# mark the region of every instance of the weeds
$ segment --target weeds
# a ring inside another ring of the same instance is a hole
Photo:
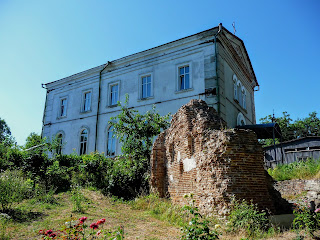
[[[72,186],[71,198],[73,205],[73,210],[71,211],[79,213],[84,213],[84,208],[82,203],[85,199],[83,194],[81,193],[81,189],[79,185],[75,185],[77,186]]]
[[[133,209],[146,210],[150,212],[152,216],[153,216],[161,220],[164,220],[177,225],[182,226],[187,222],[187,218],[185,214],[181,211],[181,207],[176,206],[172,204],[169,200],[165,199],[160,199],[158,195],[156,194],[149,194],[151,195],[144,196],[137,198],[133,201],[130,202],[131,205]]]
[[[0,240],[10,240],[11,238],[10,234],[8,232],[7,234],[6,228],[9,221],[11,221],[11,217],[8,214],[0,213]]]
[[[195,200],[193,199],[192,194],[184,196],[191,199],[190,205],[187,205],[182,208],[191,215],[191,219],[188,224],[187,224],[181,229],[182,233],[181,240],[197,239],[198,240],[211,240],[218,239],[218,237],[219,233],[215,230],[210,229],[209,225],[209,221],[202,216],[198,211],[198,208],[194,206],[194,204]]]
[[[295,162],[289,164],[281,165],[276,166],[274,169],[268,169],[268,172],[275,180],[280,181],[294,179],[308,179],[313,178],[320,177],[320,159],[316,160],[312,159],[308,159],[307,161],[303,161]]]
[[[299,204],[295,204],[294,212],[295,218],[293,222],[293,227],[296,229],[300,230],[304,229],[312,236],[314,235],[313,234],[316,230],[320,229],[320,208],[313,210],[312,211],[306,203],[301,203]]]
[[[269,232],[271,233],[275,231],[269,228],[272,228],[265,211],[259,211],[257,205],[252,203],[253,202],[249,203],[244,200],[241,201],[233,200],[231,206],[232,209],[229,218],[229,230],[234,231],[245,230],[249,237],[254,237],[263,235]]]

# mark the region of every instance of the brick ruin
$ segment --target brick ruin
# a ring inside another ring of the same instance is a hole
[[[225,123],[212,107],[208,107],[204,100],[194,100],[181,107],[173,116],[170,127],[159,135],[154,144],[151,157],[151,189],[159,193],[160,197],[170,197],[173,202],[183,205],[189,200],[183,198],[185,194],[193,193],[196,204],[201,212],[205,214],[224,215],[228,214],[231,198],[251,200],[258,205],[260,209],[266,209],[272,214],[281,212],[286,204],[277,191],[273,188],[271,180],[266,174],[263,163],[263,150],[257,139],[256,134],[249,130],[227,129]]]

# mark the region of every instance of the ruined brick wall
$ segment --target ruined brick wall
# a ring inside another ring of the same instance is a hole
[[[162,197],[170,197],[174,203],[186,204],[185,194],[193,193],[197,205],[202,213],[223,215],[228,214],[228,205],[233,195],[237,199],[253,200],[260,208],[275,212],[274,200],[269,192],[270,187],[264,171],[262,146],[258,143],[255,133],[249,130],[231,129],[225,129],[225,122],[219,117],[214,109],[210,107],[202,100],[192,100],[187,104],[181,107],[172,119],[170,128],[160,134],[154,144],[151,159],[151,186]]]

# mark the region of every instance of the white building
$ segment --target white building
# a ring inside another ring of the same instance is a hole
[[[108,121],[119,113],[118,101],[124,102],[125,94],[129,94],[129,107],[133,107],[141,112],[148,111],[154,103],[162,116],[169,112],[174,113],[191,99],[200,98],[216,109],[221,117],[226,121],[229,127],[246,124],[255,124],[255,115],[254,92],[258,84],[248,55],[242,40],[231,33],[220,24],[219,26],[193,35],[109,62],[105,64],[44,85],[47,91],[43,122],[42,136],[50,138],[60,136],[65,144],[62,151],[66,154],[74,152],[79,154],[88,153],[96,150],[111,155],[120,154],[120,146],[112,136]]]

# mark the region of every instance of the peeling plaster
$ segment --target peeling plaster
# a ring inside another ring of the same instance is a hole
[[[189,160],[189,158],[184,159],[183,162],[183,166],[184,172],[186,172],[190,171],[195,168],[196,168],[196,161],[192,156]]]

